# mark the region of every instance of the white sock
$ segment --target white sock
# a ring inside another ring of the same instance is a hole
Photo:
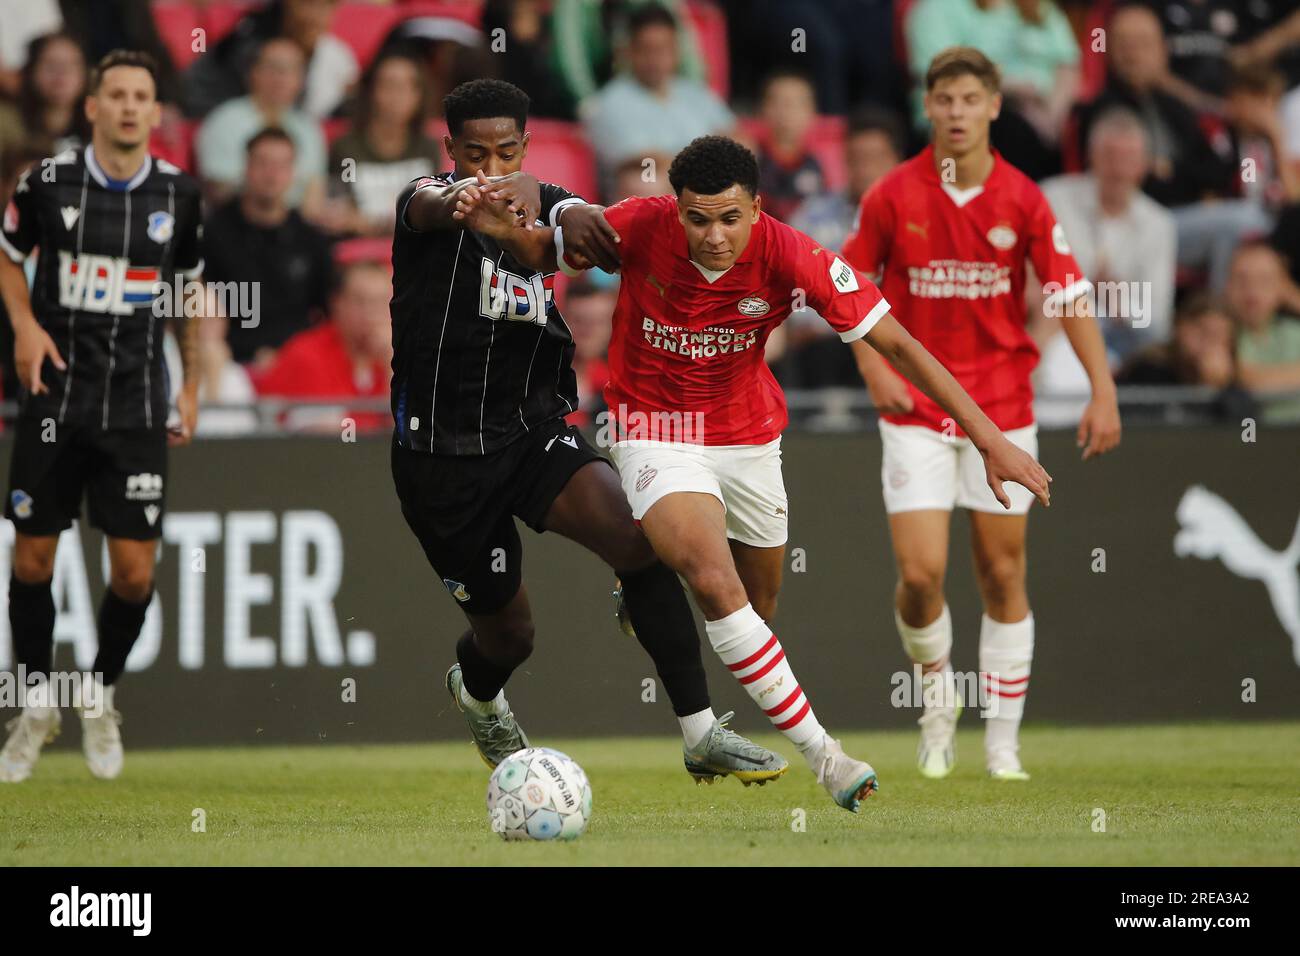
[[[986,753],[1009,750],[1014,754],[1018,749],[1018,731],[1022,719],[1029,682],[1034,640],[1034,623],[1032,612],[1019,622],[1005,623],[995,621],[985,614],[982,618],[979,651],[979,663],[984,690],[987,695],[985,741]]]
[[[707,708],[694,714],[677,718],[681,729],[684,741],[688,747],[696,747],[710,731],[716,718],[711,708]]]
[[[938,617],[928,624],[918,627],[907,624],[895,608],[895,622],[905,652],[915,665],[927,666],[943,659],[944,665],[938,670],[924,674],[921,678],[921,693],[923,705],[927,707],[954,707],[956,702],[956,685],[949,659],[952,646],[952,629],[949,608],[945,603]]]
[[[799,685],[778,639],[750,604],[719,620],[706,622],[706,630],[713,649],[779,731],[797,747],[813,767],[819,757],[826,732],[818,722],[805,695]]]
[[[462,682],[460,690],[460,699],[463,706],[476,713],[484,715],[494,714],[499,716],[507,712],[508,706],[502,689],[491,701],[484,702],[472,697]]]

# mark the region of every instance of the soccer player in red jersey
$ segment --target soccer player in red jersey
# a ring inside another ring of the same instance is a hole
[[[794,743],[838,805],[854,811],[877,785],[871,765],[849,757],[819,724],[771,627],[782,572],[788,507],[780,470],[780,434],[788,419],[784,399],[762,356],[767,337],[797,306],[811,305],[849,342],[865,337],[974,436],[986,459],[986,476],[995,496],[1009,503],[1002,481],[1016,481],[1047,502],[1049,477],[1031,456],[1007,440],[950,375],[895,321],[876,287],[832,252],[761,212],[757,192],[757,163],[752,153],[731,139],[713,136],[696,139],[676,157],[669,174],[676,196],[626,200],[604,211],[616,234],[622,275],[609,358],[611,378],[605,394],[613,416],[612,454],[633,512],[661,560],[686,578],[705,617],[710,644],[776,727]],[[476,190],[458,207],[458,214],[474,217],[475,228],[496,228],[478,220],[493,214],[478,204]],[[582,266],[564,254],[563,226],[553,236],[560,258]]]
[[[878,280],[904,327],[942,362],[1012,443],[1037,455],[1030,375],[1039,354],[1026,329],[1026,266],[1031,262],[1046,295],[1045,308],[1057,315],[1090,380],[1093,394],[1077,430],[1084,459],[1106,452],[1119,442],[1121,428],[1114,384],[1107,365],[1102,339],[1088,304],[1089,285],[1039,188],[989,147],[989,129],[1001,106],[998,68],[976,49],[955,46],[936,55],[927,73],[926,112],[933,126],[933,144],[885,176],[863,198],[856,227],[842,250],[847,261]],[[1028,686],[1035,625],[1026,594],[1025,534],[1032,494],[1013,487],[1009,509],[984,486],[979,437],[898,374],[909,372],[855,342],[858,365],[882,417],[882,486],[898,568],[896,622],[906,653],[922,669],[923,701],[918,765],[925,777],[946,777],[954,762],[953,736],[960,708],[949,661],[953,629],[943,592],[951,510],[955,505],[969,509],[975,565],[984,606],[978,655],[986,704],[986,767],[996,779],[1027,780],[1018,758],[1018,732]]]

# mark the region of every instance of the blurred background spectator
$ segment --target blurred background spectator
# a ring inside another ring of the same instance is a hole
[[[617,298],[617,288],[599,287],[583,279],[569,283],[564,300],[564,317],[574,339],[575,351],[573,364],[577,379],[579,408],[566,418],[572,424],[583,426],[596,423],[597,416],[606,408],[602,392],[609,376],[606,354],[611,332],[611,322]]]
[[[1127,291],[1123,296],[1098,295],[1097,311],[1113,368],[1142,346],[1165,340],[1170,335],[1176,276],[1176,227],[1173,214],[1140,191],[1151,164],[1146,132],[1136,114],[1117,106],[1096,118],[1088,144],[1088,171],[1044,180],[1041,187],[1066,235],[1078,263],[1095,287],[1103,283],[1121,284]],[[1063,349],[1060,360],[1079,364],[1059,330],[1044,353],[1044,363],[1054,360],[1050,350]],[[1082,366],[1077,367],[1078,383],[1087,388]],[[1118,300],[1121,314],[1108,314]]]
[[[1076,110],[1080,139],[1085,149],[1092,122],[1106,109],[1119,105],[1136,112],[1146,128],[1153,161],[1143,189],[1155,200],[1174,209],[1178,231],[1178,260],[1181,267],[1205,271],[1210,289],[1222,291],[1232,250],[1242,238],[1270,230],[1272,221],[1258,202],[1242,197],[1241,175],[1228,131],[1208,117],[1201,117],[1183,100],[1167,91],[1170,60],[1158,17],[1146,6],[1123,6],[1111,16],[1108,36],[1110,69],[1104,89],[1094,101]]]
[[[1061,169],[1059,143],[1065,121],[1079,88],[1079,48],[1070,24],[1052,0],[921,0],[911,10],[905,26],[914,88],[913,113],[918,126],[926,125],[922,109],[925,73],[934,55],[947,47],[961,45],[977,47],[999,65],[1003,79],[1004,106],[992,130],[993,143],[1015,165],[1036,180]]]
[[[424,131],[429,114],[428,90],[422,63],[408,52],[392,49],[380,55],[365,73],[351,126],[331,145],[327,179],[332,198],[338,203],[327,217],[333,232],[391,237],[395,213],[394,198],[409,180],[440,170],[440,145]]]
[[[847,187],[808,199],[793,211],[789,222],[827,248],[838,250],[852,229],[862,197],[873,184],[903,159],[903,126],[892,113],[867,107],[859,112],[850,120],[845,140],[844,160],[847,171]],[[784,337],[779,343],[781,352],[774,369],[783,386],[791,388],[814,388],[828,386],[855,386],[860,380],[855,362],[832,328],[813,309],[803,308],[792,312],[784,327]]]
[[[187,112],[193,116],[203,116],[223,103],[251,91],[251,70],[262,48],[270,39],[281,38],[296,46],[303,60],[304,76],[289,105],[298,106],[308,115],[320,119],[333,113],[359,75],[359,66],[353,51],[344,40],[329,32],[339,0],[272,0],[243,17],[229,34],[220,40],[210,53],[200,56],[185,78]]]
[[[852,229],[862,197],[875,182],[905,158],[906,134],[903,125],[894,113],[871,107],[856,112],[848,122],[844,144],[844,157],[847,179],[846,187],[808,198],[795,209],[789,220],[791,225],[812,237],[820,244],[831,249],[839,249]]]
[[[898,111],[905,107],[904,70],[898,66],[903,47],[897,43],[896,19],[910,4],[904,0],[817,0],[818,16],[809,16],[807,4],[785,0],[723,0],[732,62],[732,96],[737,103],[750,108],[756,103],[763,80],[773,68],[806,71],[814,83],[820,113],[844,115],[867,104]]]
[[[679,76],[679,38],[676,20],[665,7],[649,3],[633,12],[628,21],[627,72],[617,76],[581,105],[587,136],[604,170],[609,174],[620,162],[657,153],[673,155],[693,139],[704,134],[729,132],[735,124],[735,117],[718,96],[700,82]]]
[[[0,151],[28,145],[47,156],[89,142],[89,126],[84,113],[83,104],[88,81],[88,66],[82,49],[70,35],[59,32],[41,36],[31,41],[25,63],[21,70],[16,102],[0,104]]]
[[[1222,303],[1203,293],[1189,300],[1176,316],[1172,337],[1169,341],[1153,343],[1134,354],[1120,368],[1116,375],[1117,381],[1123,384],[1154,385],[1207,385],[1218,388],[1230,387],[1236,380],[1235,343],[1235,325]]]
[[[1300,319],[1281,314],[1285,280],[1285,266],[1280,254],[1264,241],[1242,243],[1233,256],[1227,288],[1228,309],[1238,328],[1236,343],[1240,382],[1263,402],[1263,421],[1271,423],[1300,423],[1300,397],[1276,398],[1269,393],[1300,391]]]
[[[237,190],[244,175],[246,144],[260,129],[273,126],[281,129],[291,138],[294,148],[294,166],[288,197],[290,205],[302,208],[309,217],[319,212],[323,200],[327,155],[325,141],[319,124],[308,114],[294,107],[303,79],[303,55],[298,46],[284,38],[274,38],[263,44],[252,63],[249,73],[249,93],[226,101],[212,111],[199,129],[196,142],[196,157],[199,172],[207,184],[209,198],[217,202],[227,198]]]
[[[328,239],[287,202],[294,175],[294,143],[287,133],[275,126],[255,134],[246,145],[247,168],[242,189],[213,212],[205,224],[205,278],[210,282],[258,283],[260,310],[253,322],[231,320],[228,337],[235,361],[264,365],[273,358],[273,351],[294,334],[314,323],[326,304],[332,269]]]
[[[791,71],[778,71],[769,76],[764,85],[759,114],[760,124],[756,151],[759,162],[759,185],[764,211],[783,221],[804,201],[824,192],[826,188],[825,175],[809,141],[817,115],[814,89],[807,76]]]
[[[391,324],[388,307],[391,294],[391,273],[386,265],[362,260],[345,266],[330,302],[329,320],[294,335],[283,345],[272,364],[253,377],[259,396],[293,399],[388,398],[391,355]],[[295,408],[287,417],[284,424],[291,429],[339,433],[341,420],[350,418],[359,432],[391,427],[392,419],[387,411],[356,410],[345,406]]]

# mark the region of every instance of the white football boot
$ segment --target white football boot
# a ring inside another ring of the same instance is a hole
[[[0,782],[15,783],[25,781],[30,775],[44,744],[54,741],[61,729],[61,714],[55,706],[27,706],[19,716],[9,721],[6,726],[10,734],[0,755]]]
[[[831,795],[837,805],[854,813],[858,812],[861,800],[865,799],[878,789],[875,770],[868,764],[845,755],[840,742],[826,733],[816,771],[817,780]]]
[[[120,731],[121,715],[114,707],[114,686],[104,687],[95,680],[87,689],[89,706],[79,707],[83,736],[82,742],[85,758],[92,775],[101,779],[115,779],[123,769],[124,755]]]
[[[1004,781],[1026,781],[1030,779],[1029,773],[1023,770],[1015,747],[1001,747],[986,750],[986,763],[990,777],[995,780]]]
[[[963,707],[957,695],[952,670],[923,675],[922,692],[923,712],[918,721],[921,731],[917,754],[918,769],[925,778],[940,779],[949,776],[955,764],[955,728]]]

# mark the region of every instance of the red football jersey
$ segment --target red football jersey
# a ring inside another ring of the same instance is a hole
[[[1025,284],[1027,258],[1048,290],[1052,308],[1072,300],[1090,288],[1047,201],[1035,183],[995,153],[993,168],[984,185],[963,192],[940,181],[932,145],[881,178],[863,198],[855,227],[842,250],[847,261],[877,278],[900,323],[939,359],[1000,429],[1006,431],[1033,423],[1031,375],[1040,353],[1026,330]],[[948,414],[909,383],[915,409],[909,414],[883,416],[894,424],[925,426],[942,432]]]
[[[627,199],[605,210],[605,216],[621,237],[622,274],[609,349],[610,380],[605,389],[606,402],[619,427],[618,437],[715,445],[761,445],[777,438],[789,420],[784,395],[763,358],[766,339],[795,307],[808,306],[822,315],[847,343],[863,336],[890,308],[874,285],[835,254],[801,233],[762,213],[747,245],[732,267],[720,273],[704,269],[690,259],[685,231],[679,221],[675,196]]]

